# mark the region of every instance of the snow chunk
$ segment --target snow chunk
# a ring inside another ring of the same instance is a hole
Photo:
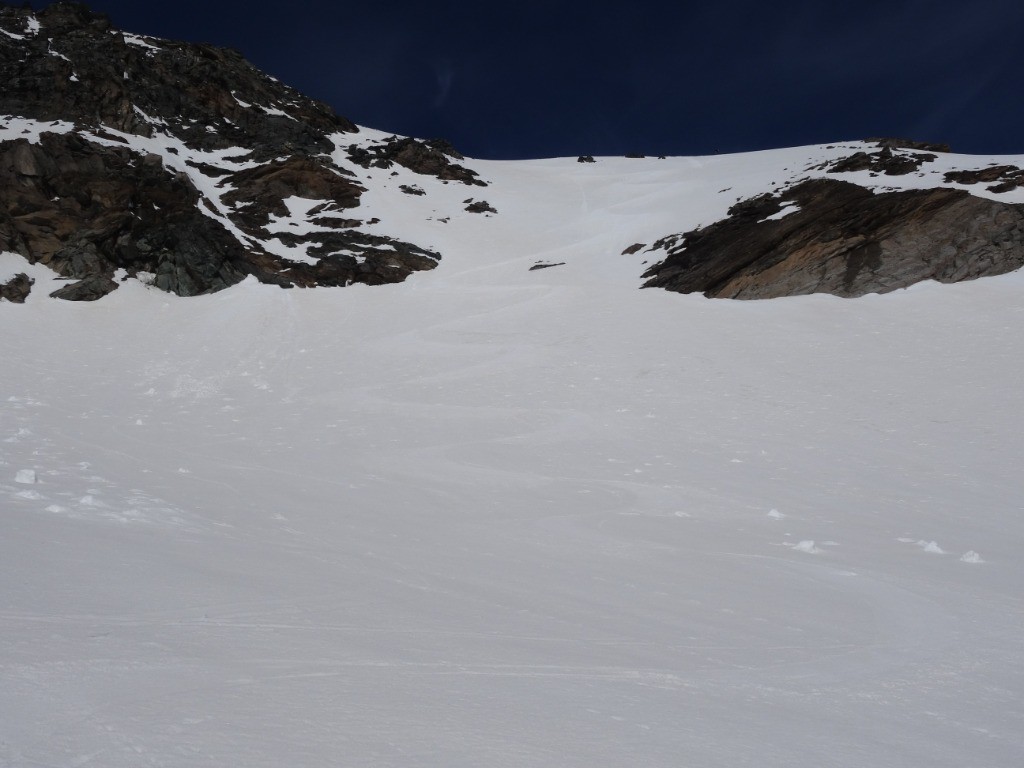
[[[767,221],[780,220],[785,217],[800,210],[800,206],[794,202],[786,202],[779,211],[761,220],[758,224]]]
[[[123,38],[127,44],[142,48],[148,51],[158,51],[162,50],[158,46],[154,45],[141,36],[127,33],[123,33]]]
[[[925,552],[937,554],[947,554],[935,541],[928,541],[920,540],[916,542],[917,546],[921,547]]]
[[[17,471],[15,479],[16,483],[29,485],[37,483],[37,475],[35,471],[31,469],[25,469]]]
[[[815,540],[803,540],[791,547],[796,551],[812,554],[821,553],[823,550],[815,546]]]
[[[276,116],[289,118],[295,120],[292,116],[285,112],[279,109],[274,107],[270,107],[260,106],[259,108],[269,116]]]
[[[72,63],[71,59],[65,55],[53,49],[52,42],[51,40],[49,45],[48,50],[49,55],[56,57],[68,62],[68,63]]]
[[[973,550],[969,550],[960,557],[961,562],[972,564],[980,564],[985,562],[979,554]]]
[[[12,141],[18,139],[25,139],[32,143],[38,143],[42,133],[47,132],[63,134],[74,130],[74,124],[62,121],[54,121],[46,122],[27,118],[4,116],[0,116],[0,141]]]

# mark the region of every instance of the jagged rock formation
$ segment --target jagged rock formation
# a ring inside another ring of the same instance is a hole
[[[946,283],[1009,272],[1024,266],[1024,208],[972,196],[962,190],[946,189],[910,190],[877,194],[850,183],[829,179],[806,180],[779,194],[758,196],[731,207],[728,218],[707,227],[660,240],[651,249],[667,251],[667,257],[644,273],[646,287],[660,287],[684,293],[701,292],[710,297],[756,299],[824,292],[847,297],[894,290],[928,278]]]
[[[820,166],[818,170],[825,170],[830,173],[842,173],[868,170],[874,174],[882,173],[893,176],[904,175],[918,170],[922,164],[936,160],[936,154],[907,153],[895,154],[889,146],[884,146],[877,152],[872,153],[862,152],[857,152],[851,155]]]
[[[944,177],[947,182],[969,185],[981,183],[999,182],[986,188],[989,192],[1004,193],[1020,187],[1024,187],[1024,169],[1011,165],[996,165],[984,169],[947,172]]]
[[[0,49],[0,63],[5,79],[2,106],[5,113],[35,118],[42,121],[61,120],[92,126],[103,125],[125,133],[151,136],[160,121],[173,123],[175,135],[191,147],[208,150],[244,147],[254,153],[253,160],[262,161],[278,156],[283,149],[307,153],[331,151],[331,143],[326,137],[336,131],[355,133],[356,125],[334,114],[328,106],[308,98],[256,70],[239,52],[207,45],[167,41],[126,34],[113,29],[107,16],[91,12],[83,3],[59,2],[35,14],[25,9],[2,8],[0,26],[22,39],[6,38]]]
[[[225,227],[200,211],[198,193],[185,177],[168,173],[157,158],[148,159],[123,148],[97,146],[74,134],[43,133],[37,145],[21,139],[0,144],[0,247],[20,252],[34,262],[42,262],[63,276],[90,283],[82,291],[62,289],[59,298],[98,298],[116,287],[111,277],[117,268],[154,274],[157,286],[188,296],[238,283],[248,272],[245,249]]]
[[[365,168],[373,167],[387,169],[396,163],[419,174],[435,176],[444,181],[457,181],[468,185],[487,186],[486,182],[479,179],[476,172],[452,162],[449,158],[464,159],[446,140],[436,139],[421,142],[407,137],[390,136],[382,142],[362,147],[351,145],[347,151],[348,158],[353,162]]]
[[[16,251],[78,282],[53,294],[68,299],[95,299],[116,288],[115,272],[142,277],[164,290],[186,296],[220,290],[250,275],[285,287],[397,282],[415,271],[435,267],[439,253],[359,228],[376,223],[353,214],[365,189],[339,161],[343,149],[358,137],[358,127],[325,106],[259,72],[236,51],[125,34],[112,28],[108,19],[81,4],[63,2],[40,11],[0,6],[0,114],[16,118],[0,130],[0,249]],[[417,170],[480,185],[473,172],[447,161],[458,154],[443,142],[424,143],[406,139],[394,143],[397,161]]]

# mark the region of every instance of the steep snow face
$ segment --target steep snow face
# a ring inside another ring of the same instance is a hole
[[[823,295],[744,304],[635,288],[648,253],[620,254],[628,245],[719,218],[733,202],[849,149],[819,147],[719,158],[470,163],[491,185],[478,191],[400,170],[366,169],[364,204],[391,232],[445,253],[440,268],[393,286],[285,291],[250,280],[218,294],[182,300],[130,280],[96,306],[52,301],[53,274],[12,254],[0,255],[0,277],[25,271],[38,282],[23,307],[0,302],[0,660],[0,763],[5,765],[494,766],[746,765],[811,767],[1017,765],[1024,756],[1022,622],[1024,417],[1018,405],[1024,342],[1024,283],[1019,273],[951,286],[930,284],[850,302]],[[465,212],[468,194],[488,200],[498,214]],[[280,228],[302,215],[305,205],[293,200]],[[530,272],[535,261],[565,265]],[[415,182],[425,196],[398,191]]]

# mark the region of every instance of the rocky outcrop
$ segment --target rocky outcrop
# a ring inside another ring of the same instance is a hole
[[[255,152],[262,161],[286,152],[327,152],[332,146],[325,137],[336,132],[356,132],[356,125],[337,115],[326,105],[306,97],[255,69],[239,52],[207,45],[182,43],[120,33],[112,27],[109,19],[79,3],[57,2],[34,15],[42,30],[34,35],[28,30],[32,12],[22,9],[0,8],[0,26],[22,38],[12,45],[0,45],[0,71],[4,72],[3,109],[6,113],[44,120],[64,120],[86,125],[104,125],[130,134],[151,135],[155,124],[166,123],[189,145],[204,149],[244,147]]]
[[[651,249],[667,251],[667,257],[645,272],[645,287],[660,287],[684,293],[700,292],[710,297],[755,299],[825,292],[847,297],[892,291],[926,279],[952,282],[1008,272],[1024,266],[1024,207],[974,197],[961,190],[946,189],[914,190],[877,194],[856,185],[829,179],[807,180],[780,194],[761,196],[733,205],[727,218],[710,226],[658,241]]]
[[[117,289],[117,283],[111,278],[105,275],[93,275],[77,282],[70,284],[51,293],[50,297],[71,301],[95,301]]]
[[[242,226],[264,226],[274,217],[289,216],[290,212],[285,201],[293,197],[322,201],[317,213],[336,212],[358,207],[360,195],[365,189],[326,164],[322,159],[297,156],[293,156],[230,174],[223,179],[220,185],[230,190],[220,200],[234,210],[228,215]]]
[[[868,171],[874,174],[882,173],[893,176],[907,174],[918,170],[924,163],[936,160],[936,154],[906,153],[894,153],[889,146],[884,146],[881,150],[873,153],[857,152],[852,155],[829,162],[817,167],[817,170],[825,170],[829,173],[841,173],[863,171]]]
[[[5,300],[14,303],[24,303],[31,290],[34,281],[26,273],[20,273],[15,275],[7,281],[0,284],[0,300]]]
[[[968,185],[979,183],[988,183],[992,185],[985,188],[989,191],[996,193],[1004,193],[1020,187],[1024,187],[1024,169],[1011,165],[995,165],[983,169],[955,171],[947,172],[944,177],[947,183],[956,183]]]
[[[365,190],[348,170],[331,159],[344,136],[359,131],[350,121],[255,69],[236,51],[127,34],[115,30],[108,19],[79,3],[58,2],[39,12],[0,6],[0,113],[33,121],[27,136],[0,140],[0,249],[13,250],[73,281],[52,295],[69,300],[95,300],[117,287],[112,275],[121,268],[163,290],[186,296],[222,290],[249,275],[283,287],[398,282],[414,271],[434,268],[440,254],[359,227],[379,222],[352,214]],[[387,144],[395,161],[423,172],[476,184],[473,172],[451,161],[462,157],[446,142],[403,139]]]
[[[486,182],[479,179],[476,172],[452,162],[451,158],[462,159],[461,155],[454,151],[450,144],[442,140],[419,141],[409,138],[401,138],[392,135],[383,142],[366,146],[353,145],[349,146],[347,152],[349,160],[365,168],[391,168],[394,163],[420,174],[433,176],[446,181],[457,181],[468,185],[487,186]]]
[[[903,138],[888,137],[882,138],[875,137],[866,139],[866,143],[872,143],[881,148],[898,149],[906,149],[917,150],[934,153],[949,153],[952,151],[950,146],[944,143],[926,142]]]
[[[244,247],[224,226],[201,212],[198,192],[187,178],[167,173],[163,167],[125,149],[100,146],[73,134],[43,133],[37,145],[22,139],[0,145],[0,249],[17,251],[33,263],[41,262],[63,276],[79,280],[102,276],[109,279],[119,267],[131,274],[154,273],[158,287],[186,296],[220,289],[237,282],[249,273]],[[97,298],[97,286],[110,284],[96,281],[89,289],[58,292],[62,298]]]
[[[497,213],[497,210],[484,200],[476,201],[471,198],[463,201],[466,205],[465,210],[472,213]]]

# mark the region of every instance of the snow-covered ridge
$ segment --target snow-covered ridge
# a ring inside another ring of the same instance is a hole
[[[853,142],[719,157],[607,158],[580,164],[569,158],[506,164],[466,159],[445,143],[418,141],[359,127],[252,68],[237,52],[116,32],[105,20],[76,5],[57,4],[41,12],[7,9],[1,23],[11,30],[42,30],[9,43],[43,56],[45,75],[22,70],[22,60],[5,62],[11,87],[0,103],[12,117],[0,119],[0,151],[11,153],[18,189],[33,189],[33,200],[8,201],[17,208],[34,205],[45,219],[79,215],[43,189],[69,189],[47,156],[94,153],[99,161],[80,167],[97,178],[75,184],[100,184],[99,174],[116,175],[120,193],[104,201],[108,229],[97,230],[83,218],[59,226],[69,234],[59,243],[27,218],[17,236],[0,241],[0,248],[15,249],[69,277],[87,263],[89,282],[61,294],[67,298],[96,298],[117,287],[117,269],[184,296],[224,289],[249,275],[283,286],[343,286],[354,282],[387,283],[465,259],[495,259],[527,269],[540,262],[559,265],[558,270],[589,276],[614,273],[632,290],[655,265],[677,258],[689,234],[723,221],[737,204],[771,194],[783,207],[766,209],[751,227],[815,220],[815,211],[786,199],[789,190],[818,179],[846,182],[880,195],[905,195],[918,190],[955,189],[992,202],[991,211],[960,214],[984,219],[999,206],[1024,204],[1024,188],[1012,174],[993,183],[963,172],[995,167],[1020,168],[1022,158],[966,157],[897,142]],[[958,265],[921,273],[914,279],[986,273]],[[885,279],[857,287],[851,295],[902,285]],[[864,237],[896,237],[890,232],[844,234],[850,244]],[[796,286],[798,291],[835,290],[834,282]],[[189,219],[171,232],[159,221]],[[993,230],[980,235],[1001,242],[1007,233]],[[19,138],[35,148],[13,148]],[[1014,255],[999,268],[1015,266]],[[926,236],[948,240],[940,231]]]
[[[318,161],[364,188],[358,207],[347,214],[333,207],[333,200],[292,194],[280,213],[270,213],[262,235],[240,230],[233,220],[245,203],[224,201],[236,188],[230,180],[235,173],[260,167],[247,147],[200,150],[174,135],[171,125],[138,111],[152,131],[148,137],[105,127],[77,132],[88,141],[104,147],[127,149],[140,158],[158,156],[167,175],[185,175],[201,196],[200,212],[220,222],[245,247],[259,247],[291,262],[314,264],[323,256],[309,256],[309,245],[281,235],[301,236],[327,231],[330,220],[355,219],[359,232],[384,234],[421,245],[456,261],[463,258],[486,259],[488,253],[503,260],[514,259],[526,266],[551,258],[576,271],[603,271],[613,265],[634,286],[653,252],[645,248],[629,256],[621,253],[635,243],[650,243],[668,233],[706,226],[723,218],[735,203],[770,191],[780,192],[803,180],[816,178],[843,179],[877,192],[939,188],[962,189],[987,199],[1024,203],[1024,188],[991,193],[988,184],[965,184],[945,180],[948,172],[1024,163],[1023,157],[980,157],[937,154],[914,172],[892,177],[870,172],[830,173],[828,165],[856,153],[878,150],[868,143],[854,142],[726,156],[653,159],[603,158],[583,165],[572,158],[520,162],[460,161],[491,182],[484,195],[500,214],[485,217],[465,211],[466,188],[397,166],[382,169],[361,167],[348,160],[349,147],[378,145],[391,135],[363,128],[358,135],[336,133],[330,137],[334,149]],[[22,138],[37,144],[43,131],[66,133],[74,128],[67,123],[7,118],[0,121],[4,141]],[[425,194],[412,196],[402,189],[416,186]],[[542,234],[534,238],[521,234],[529,229]],[[895,155],[921,153],[896,149]],[[544,222],[565,224],[552,230]]]

